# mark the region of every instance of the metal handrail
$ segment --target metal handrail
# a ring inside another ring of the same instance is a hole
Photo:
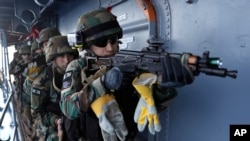
[[[3,72],[4,76],[2,81],[3,81],[1,89],[3,92],[3,94],[8,95],[6,96],[7,101],[3,104],[5,104],[0,118],[0,126],[2,126],[3,122],[7,112],[8,112],[8,109],[11,109],[11,114],[10,112],[12,119],[12,127],[14,128],[10,128],[14,131],[11,134],[10,138],[7,140],[14,141],[23,141],[24,138],[21,125],[20,122],[20,116],[18,112],[17,113],[17,109],[14,98],[13,99],[15,92],[14,90],[11,83],[11,78],[8,72],[9,59],[7,46],[6,34],[4,30],[0,29],[0,44],[2,55],[1,53],[2,58]],[[8,78],[9,80],[6,79]]]
[[[10,86],[11,90],[9,93],[9,96],[6,102],[2,111],[2,113],[0,117],[0,124],[1,126],[3,122],[7,111],[9,107],[10,109],[12,105],[12,110],[11,108],[12,113],[11,113],[13,116],[13,122],[14,120],[13,127],[14,125],[13,131],[10,137],[10,141],[15,141],[15,140],[19,141],[23,141],[23,135],[22,131],[20,122],[19,122],[19,116],[17,115],[18,117],[18,118],[16,118],[16,114],[19,114],[18,113],[16,109],[16,105],[15,107],[16,104],[12,104],[14,103],[14,98],[13,98],[15,93],[12,88],[10,84],[7,84]]]
[[[11,101],[11,99],[13,95],[13,92],[8,98],[4,108],[2,114],[0,118],[0,125],[2,125],[3,120],[6,113],[7,109],[8,108]]]

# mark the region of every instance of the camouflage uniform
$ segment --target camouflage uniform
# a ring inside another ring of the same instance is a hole
[[[39,137],[44,139],[48,141],[58,141],[57,130],[57,126],[55,123],[56,119],[62,118],[62,114],[59,106],[60,96],[63,74],[57,73],[56,66],[53,62],[52,64],[46,67],[43,71],[33,83],[31,98],[31,106],[33,113],[33,115],[37,118],[38,122],[38,127],[37,131]],[[72,50],[68,43],[66,36],[54,36],[49,39],[48,44],[45,50],[46,56],[46,62],[48,63],[54,60],[58,56],[66,54],[74,55],[76,58],[78,54],[77,50]]]
[[[16,98],[15,96],[16,99],[20,98],[20,92],[21,94],[20,85],[20,81],[19,76],[16,72],[15,74],[15,65],[16,67],[18,63],[21,59],[19,54],[18,51],[14,53],[14,56],[12,61],[10,62],[9,67],[9,74],[12,75],[10,74],[14,75],[14,79],[13,83],[15,87],[15,91],[16,95],[15,94]]]
[[[86,118],[82,126],[86,126],[85,129],[89,140],[102,140],[102,134],[101,136],[98,120],[91,109],[87,106],[95,99],[87,98],[88,96],[78,93],[85,85],[81,83],[85,81],[85,77],[81,76],[89,76],[95,73],[95,71],[86,70],[87,63],[85,57],[80,58],[80,59],[72,61],[68,66],[65,73],[63,83],[61,100],[60,105],[62,112],[69,118],[74,119],[83,116]],[[105,9],[102,8],[86,14],[80,17],[78,21],[78,31],[83,34],[81,40],[83,49],[87,52],[85,53],[89,55],[96,56],[89,50],[90,44],[91,46],[93,40],[107,36],[113,35],[117,35],[119,40],[122,36],[122,30],[120,26],[116,20],[116,17]],[[137,132],[137,128],[134,122],[133,118],[136,105],[138,101],[138,97],[132,85],[132,81],[135,76],[131,74],[124,74],[124,82],[119,90],[114,93],[115,97],[123,114],[125,122],[129,132],[127,139],[133,139]],[[167,102],[176,95],[176,90],[172,88],[164,90],[155,94],[162,96],[161,101]],[[94,93],[90,88],[88,94],[91,95]],[[162,108],[166,108],[167,104],[161,104]],[[93,33],[87,29],[95,30],[97,31]],[[90,65],[95,65],[93,64],[87,64]]]
[[[25,79],[28,75],[27,70],[28,72],[27,65],[28,67],[28,63],[24,63],[21,65],[17,65],[16,67],[16,71],[19,70],[22,72],[22,76],[25,77],[24,80],[25,81],[21,84],[23,84],[22,95],[21,100],[22,98],[22,109],[24,109],[24,111],[31,111],[29,110],[25,109],[30,107],[30,94],[27,92],[30,87],[31,83],[29,84],[27,84],[27,79]],[[30,56],[31,52],[31,46],[29,45],[24,45],[26,46],[22,46],[19,50],[19,53],[20,55],[25,54],[29,54]],[[30,115],[29,113],[28,115]]]
[[[43,53],[39,54],[35,54],[35,52],[38,48],[39,49],[37,41],[36,43],[35,41],[32,45],[30,53],[31,53],[32,57],[32,59],[28,64],[24,71],[25,74],[23,75],[26,75],[26,78],[23,85],[23,93],[24,105],[28,107],[30,110],[30,96],[32,84],[33,82],[38,76],[41,72],[45,66],[46,64],[45,59],[45,55]]]
[[[32,129],[33,124],[34,120],[32,118],[31,114],[31,110],[30,106],[31,104],[30,100],[31,102],[30,96],[31,98],[31,90],[33,81],[36,79],[46,65],[44,53],[35,54],[36,50],[40,49],[37,42],[34,42],[32,45],[30,53],[31,53],[32,59],[27,65],[28,66],[24,69],[24,73],[22,74],[26,75],[26,78],[23,84],[22,101],[22,106],[24,113],[25,117],[28,119],[29,123],[29,128]],[[35,138],[35,134],[33,131],[35,130],[31,130],[33,139]]]
[[[26,92],[28,88],[26,79],[27,75],[27,67],[30,60],[30,57],[28,57],[27,60],[20,60],[15,67],[13,73],[18,75],[20,82],[17,87],[20,88],[20,100],[21,101],[17,100],[17,104],[18,108],[20,108],[22,121],[22,125],[25,133],[25,137],[23,137],[27,140],[32,140],[32,120],[30,110],[30,95],[28,94],[26,94]],[[29,45],[22,45],[19,49],[19,54],[21,57],[23,53],[24,54],[30,55],[31,53],[31,46]]]

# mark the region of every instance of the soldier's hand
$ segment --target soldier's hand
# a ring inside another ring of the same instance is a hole
[[[120,87],[122,83],[123,78],[123,74],[120,69],[119,67],[113,67],[113,68],[106,72],[105,76],[104,74],[104,78],[103,82],[106,88],[108,88],[110,90],[118,90]]]
[[[94,112],[98,118],[99,119],[99,123],[101,130],[101,131],[103,138],[104,141],[118,141],[118,139],[122,141],[125,141],[128,132],[122,113],[119,108],[117,101],[116,101],[114,96],[110,94],[106,94],[96,99],[91,105],[91,107]]]
[[[186,84],[190,84],[194,81],[194,77],[191,69],[188,65],[188,59],[190,55],[186,53],[184,53],[181,57],[180,59],[172,57],[168,55],[165,55],[167,56],[161,58],[164,65],[163,67],[162,78],[161,86],[166,87],[175,87],[182,86]]]
[[[61,118],[59,119],[57,119],[56,122],[58,131],[58,135],[59,141],[63,141],[63,133],[62,122]]]

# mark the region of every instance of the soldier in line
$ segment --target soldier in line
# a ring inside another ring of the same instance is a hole
[[[20,98],[21,92],[20,87],[21,89],[20,84],[21,86],[20,81],[19,74],[15,73],[15,68],[19,62],[21,62],[22,59],[17,50],[16,52],[14,52],[13,56],[13,60],[10,62],[9,67],[9,74],[14,76],[14,81],[13,81],[15,92],[14,98],[15,98],[16,103],[20,103],[21,102],[17,102],[19,99],[20,101]],[[17,108],[20,109],[20,107]]]
[[[61,35],[59,31],[55,28],[54,27],[50,27],[42,30],[39,34],[39,42],[33,42],[31,50],[29,54],[31,54],[31,58],[30,61],[18,65],[19,70],[17,71],[22,72],[22,76],[27,76],[24,78],[22,78],[23,83],[22,88],[22,106],[21,106],[23,110],[22,115],[23,120],[26,121],[27,126],[25,126],[26,134],[28,137],[27,136],[27,140],[34,140],[36,136],[36,132],[35,127],[33,123],[36,119],[32,119],[30,105],[31,107],[30,99],[32,84],[33,82],[37,77],[43,70],[46,65],[45,59],[45,55],[43,51],[44,47],[47,43],[50,37],[57,35]]]
[[[25,105],[24,102],[25,99],[23,95],[24,90],[23,85],[25,81],[25,79],[27,75],[27,69],[26,69],[28,64],[30,63],[31,59],[31,46],[29,45],[22,45],[19,50],[19,53],[22,59],[21,60],[15,67],[15,71],[14,74],[20,74],[19,76],[20,82],[21,82],[19,87],[21,87],[21,103]],[[29,110],[25,110],[26,106],[27,106],[29,105],[23,106],[22,104],[22,111],[27,111]]]
[[[23,61],[21,55],[19,54],[19,50],[15,51],[17,52],[14,52],[13,56],[13,60],[10,62],[9,67],[9,74],[12,75],[10,74],[14,75],[14,79],[13,83],[15,87],[16,97],[14,98],[19,99],[21,95],[21,93],[22,83],[20,79],[21,76],[20,75],[22,71],[21,72],[20,67],[22,67]],[[19,66],[18,70],[17,68],[16,70],[17,66]],[[22,81],[24,81],[23,79]],[[24,67],[23,68],[24,70]]]
[[[63,77],[65,70],[67,66],[70,62],[78,57],[78,51],[71,48],[67,40],[67,36],[54,36],[49,39],[47,45],[44,49],[46,58],[46,63],[49,64],[43,71],[39,76],[33,83],[31,98],[31,106],[33,114],[37,120],[39,119],[38,135],[40,139],[50,141],[55,141],[63,139],[63,127],[62,125],[64,120],[63,117],[64,117],[59,107],[60,95],[62,84]]]
[[[142,125],[138,120],[134,121],[134,117],[141,119],[142,118],[140,112],[143,112],[146,117],[155,117],[155,123],[149,125],[150,132],[153,134],[160,131],[159,121],[157,115],[156,107],[163,109],[166,108],[170,100],[176,96],[176,91],[174,87],[163,88],[157,85],[156,85],[153,90],[151,84],[156,84],[157,76],[153,74],[146,74],[139,77],[135,76],[135,74],[122,72],[119,67],[109,68],[98,65],[97,60],[87,61],[86,56],[97,57],[110,57],[115,55],[119,50],[119,40],[123,35],[122,29],[119,24],[114,15],[104,8],[100,8],[86,13],[79,18],[77,24],[77,34],[79,37],[77,42],[81,43],[82,47],[85,52],[85,56],[71,62],[68,66],[65,73],[62,87],[60,107],[65,116],[71,119],[74,119],[80,117],[85,117],[82,126],[84,126],[87,136],[90,141],[103,141],[118,140],[134,140],[138,130],[142,131],[146,125]],[[184,73],[186,72],[190,72],[189,68],[179,68],[187,71],[180,71],[174,75],[182,75],[185,79],[175,83],[187,83],[186,79],[190,84],[193,80],[192,73]],[[171,69],[176,65],[179,66],[187,66],[184,62],[176,61],[166,65],[166,68]],[[145,85],[150,103],[146,101],[144,96],[140,93],[140,89]],[[107,62],[106,66],[110,66],[109,62]],[[138,85],[143,86],[138,88]]]
[[[9,72],[10,74],[14,74],[15,68],[15,66],[19,63],[17,62],[21,60],[21,56],[19,55],[18,51],[17,51],[13,53],[13,59],[10,63],[9,66]]]
[[[32,121],[30,111],[30,106],[27,102],[27,97],[25,94],[25,90],[26,90],[24,81],[25,82],[27,75],[27,67],[31,60],[31,46],[29,45],[22,45],[19,49],[19,53],[22,59],[18,63],[15,67],[14,74],[17,74],[19,78],[20,82],[18,88],[19,86],[20,92],[20,102],[17,102],[17,107],[20,108],[21,114],[22,127],[24,128],[25,133],[25,137],[26,139],[31,141],[32,131],[31,126],[32,128]]]
[[[45,58],[45,56],[42,49],[38,46],[38,42],[33,42],[31,49],[31,61],[28,63],[26,68],[25,69],[26,74],[26,78],[23,84],[23,92],[22,94],[23,98],[23,102],[22,106],[25,107],[25,114],[30,123],[30,127],[32,135],[31,137],[33,141],[35,137],[34,130],[32,129],[33,123],[34,122],[31,115],[31,107],[30,109],[31,103],[31,99],[30,101],[31,94],[31,90],[33,81],[35,80],[42,71],[46,65]]]
[[[34,56],[34,62],[31,64],[30,64],[32,68],[36,68],[37,69],[33,69],[34,74],[32,80],[33,81],[41,74],[39,73],[43,71],[47,64],[45,58],[45,53],[44,49],[46,46],[49,39],[50,38],[54,36],[61,35],[61,34],[57,28],[53,27],[48,27],[43,29],[42,29],[39,34],[38,40],[35,44],[34,49],[33,47],[32,52]],[[39,122],[38,124],[39,119],[35,119],[37,118],[33,115],[32,116],[33,124],[32,137],[33,139],[37,138],[37,133],[36,131],[38,127]],[[32,87],[30,87],[29,89],[31,92]],[[31,110],[31,115],[32,113],[32,108]],[[31,103],[30,104],[31,106]]]
[[[47,46],[47,44],[50,38],[56,36],[61,35],[61,34],[57,28],[53,27],[49,27],[44,29],[39,33],[39,40],[38,38],[39,48],[41,48],[44,52],[45,54],[45,49]],[[72,134],[68,137],[76,138],[79,136],[75,134],[75,130],[72,129],[77,129],[78,123],[79,122],[75,120],[73,121],[66,119],[64,121],[66,127],[70,127],[66,129],[67,134]],[[37,123],[41,121],[38,119],[40,118],[36,119],[36,117],[33,117],[35,121],[33,127],[34,125],[34,129],[38,128],[38,124],[42,126],[39,127],[43,127],[42,124],[43,123]],[[36,121],[37,119],[39,121]],[[32,131],[37,131],[35,130],[34,130]],[[36,134],[36,133],[37,132],[33,133]],[[42,128],[38,129],[39,130]],[[50,65],[49,63],[48,65]],[[70,138],[69,140],[71,140]]]

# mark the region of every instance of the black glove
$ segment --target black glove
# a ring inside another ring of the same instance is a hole
[[[45,54],[43,53],[38,53],[40,54],[36,54],[33,59],[32,61],[37,62],[37,66],[41,66],[46,64]]]
[[[18,63],[15,67],[14,74],[18,74],[24,71],[24,70],[28,65],[28,63],[24,63],[26,64],[22,63],[22,64]]]
[[[113,67],[113,68],[106,72],[106,73],[103,78],[103,82],[105,87],[110,90],[118,90],[120,87],[122,83],[123,78],[123,74],[119,68],[117,67]]]
[[[166,87],[176,87],[181,86],[186,84],[190,84],[193,82],[194,78],[193,73],[190,68],[189,69],[188,62],[189,54],[184,53],[181,57],[182,58],[177,58],[171,57],[168,55],[162,57],[161,60],[163,64],[162,67],[162,81],[161,86]]]
[[[154,87],[154,91],[153,98],[154,96],[155,105],[157,109],[158,112],[160,112],[167,108],[167,107],[172,99],[174,99],[177,95],[177,93],[176,88],[167,88],[159,87],[159,85],[155,84]]]

